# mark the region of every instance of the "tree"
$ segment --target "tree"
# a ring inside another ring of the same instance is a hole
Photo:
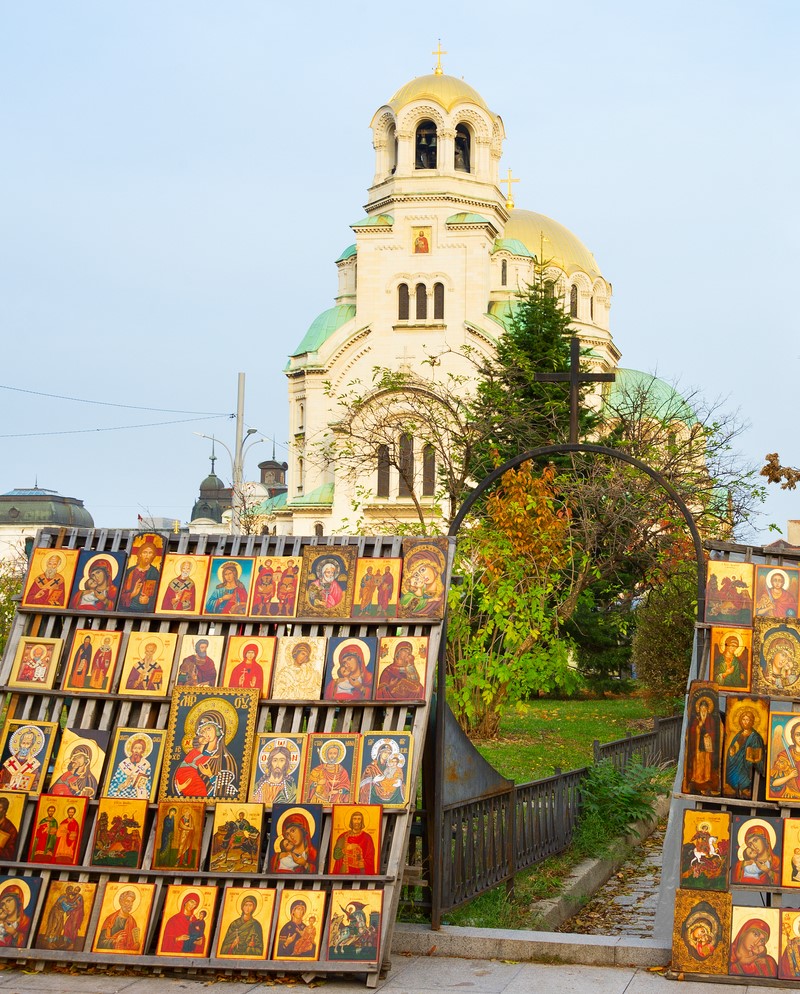
[[[783,466],[780,462],[780,458],[778,453],[771,453],[766,455],[766,462],[764,466],[760,471],[761,475],[766,477],[769,483],[780,483],[781,489],[788,490],[794,490],[800,480],[800,470],[787,466]]]
[[[508,330],[498,341],[495,356],[479,365],[480,380],[471,410],[471,419],[480,426],[479,439],[474,446],[470,468],[472,477],[480,479],[496,467],[519,453],[541,446],[567,440],[569,428],[569,393],[566,383],[541,382],[536,379],[536,373],[567,372],[570,364],[571,317],[564,310],[558,282],[545,267],[536,265],[532,282],[516,300]],[[580,410],[579,433],[585,439],[595,430],[599,418],[594,411],[584,406]]]
[[[0,655],[4,652],[14,618],[18,599],[22,591],[22,585],[27,568],[27,561],[23,553],[19,552],[6,559],[0,560]]]
[[[456,567],[464,582],[452,588],[449,602],[447,660],[448,699],[458,720],[467,733],[484,739],[497,736],[502,710],[533,693],[568,692],[576,687],[579,679],[569,665],[570,645],[560,637],[558,617],[552,606],[559,600],[559,586],[568,581],[566,567],[569,559],[568,514],[556,506],[552,493],[553,469],[541,473],[529,463],[505,473],[498,488],[488,497],[485,517],[460,535]]]

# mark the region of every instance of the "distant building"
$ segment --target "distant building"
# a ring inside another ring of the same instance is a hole
[[[268,533],[272,516],[272,503],[285,503],[287,463],[276,461],[273,451],[272,458],[259,463],[260,481],[245,481],[242,486],[242,502],[243,530],[252,533]],[[215,471],[216,456],[212,453],[211,459],[212,465],[211,472],[200,484],[199,498],[193,506],[189,528],[190,532],[196,534],[231,533],[233,517],[233,487],[227,487]]]
[[[28,552],[39,528],[45,526],[94,528],[93,518],[80,499],[63,496],[57,492],[35,486],[31,488],[21,488],[12,490],[0,496],[0,559],[8,559]]]

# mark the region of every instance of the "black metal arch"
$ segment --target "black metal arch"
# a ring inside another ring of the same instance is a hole
[[[692,538],[697,564],[697,590],[698,618],[704,617],[705,586],[705,564],[700,533],[688,507],[674,487],[661,473],[630,454],[610,447],[589,443],[562,443],[538,447],[515,456],[493,471],[472,491],[463,503],[451,525],[448,534],[453,537],[457,534],[467,514],[477,499],[508,471],[527,461],[544,456],[573,453],[590,453],[608,456],[636,467],[654,480],[669,496],[681,512]]]

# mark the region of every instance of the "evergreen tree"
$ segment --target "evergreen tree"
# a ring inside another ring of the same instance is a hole
[[[518,454],[539,446],[568,441],[569,434],[569,385],[565,383],[546,383],[535,380],[536,373],[567,372],[570,364],[570,317],[565,311],[557,283],[547,276],[543,268],[537,265],[533,281],[515,303],[507,332],[498,341],[495,358],[487,362],[481,370],[482,377],[473,406],[473,416],[476,421],[487,423],[483,442],[476,449],[471,467],[473,479],[479,480],[494,468]],[[580,437],[585,437],[594,429],[597,419],[594,413],[581,405],[579,427]]]

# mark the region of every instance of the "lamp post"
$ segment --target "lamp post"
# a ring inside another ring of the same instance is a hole
[[[193,434],[220,444],[228,454],[231,460],[232,478],[232,525],[234,533],[241,534],[241,510],[244,505],[243,482],[244,453],[254,445],[266,440],[262,438],[254,440],[248,445],[245,444],[250,436],[257,433],[257,429],[251,427],[243,433],[245,373],[239,372],[238,380],[235,443],[233,453],[227,445],[216,437],[197,432]]]

